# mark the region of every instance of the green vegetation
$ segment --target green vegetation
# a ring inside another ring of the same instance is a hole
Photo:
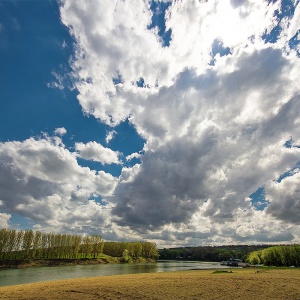
[[[133,262],[132,261],[132,259],[130,255],[129,256],[129,252],[126,248],[123,252],[122,257],[122,262],[129,263]]]
[[[127,250],[127,255],[135,259],[140,257],[153,259],[157,259],[159,256],[159,254],[155,244],[150,242],[105,242],[104,244],[103,253],[114,257],[124,257],[124,251]]]
[[[215,270],[215,271],[211,273],[213,274],[218,274],[229,273],[233,273],[233,272],[231,269],[230,271],[226,270]]]
[[[101,258],[109,256],[116,257],[120,257],[122,262],[130,262],[134,259],[142,258],[149,259],[157,259],[159,255],[155,244],[148,242],[129,242],[125,243],[117,242],[105,242],[100,235],[84,236],[55,233],[45,233],[38,231],[27,230],[23,231],[18,231],[14,229],[0,229],[0,260],[30,260],[34,259],[38,260],[45,259],[92,259]]]
[[[236,258],[245,261],[250,253],[254,251],[262,250],[266,248],[273,246],[271,245],[230,245],[228,246],[208,246],[190,247],[172,248],[168,249],[164,248],[159,250],[160,259],[165,259],[169,260],[176,259],[192,260],[209,261],[220,261],[232,259]]]
[[[104,242],[100,236],[96,235],[83,237],[76,235],[53,233],[43,233],[39,231],[25,230],[27,231],[18,231],[14,229],[9,230],[7,229],[0,229],[0,259],[4,260],[39,259],[58,259],[81,258],[97,258],[103,251]]]
[[[275,246],[265,249],[257,251],[251,252],[248,257],[248,262],[252,264],[262,264],[268,266],[286,267],[291,266],[300,267],[300,245],[282,245],[280,246]]]
[[[300,267],[300,245],[280,245],[282,246],[262,245],[251,246],[245,245],[232,246],[200,247],[188,247],[165,249],[157,250],[156,244],[147,241],[139,242],[105,242],[100,235],[84,236],[55,233],[45,233],[38,231],[27,230],[23,231],[18,231],[14,229],[0,229],[0,260],[65,259],[100,259],[104,257],[118,257],[119,261],[129,263],[133,261],[142,261],[146,259],[176,259],[186,259],[208,261],[221,261],[236,258],[244,260],[252,264],[263,264],[267,266],[275,266],[279,267],[290,266]]]

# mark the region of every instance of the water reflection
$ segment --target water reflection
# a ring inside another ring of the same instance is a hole
[[[0,270],[0,286],[14,285],[34,282],[55,280],[77,278],[83,277],[104,276],[128,274],[149,273],[175,271],[197,269],[204,269],[227,268],[227,266],[221,266],[220,263],[204,262],[178,261],[159,261],[156,263],[134,264],[110,264],[88,265],[64,266],[31,268],[25,269],[18,269]]]

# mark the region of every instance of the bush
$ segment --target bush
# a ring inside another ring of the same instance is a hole
[[[129,256],[129,252],[126,248],[123,252],[121,261],[127,263],[131,263],[132,261],[132,259],[130,255]]]

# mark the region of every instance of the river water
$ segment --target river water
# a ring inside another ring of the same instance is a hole
[[[163,272],[185,270],[227,268],[226,266],[222,266],[217,262],[207,262],[185,261],[159,261],[155,263],[127,264],[110,264],[88,265],[64,266],[46,267],[42,267],[22,269],[9,269],[0,271],[0,286],[4,286],[13,285],[36,282],[45,281],[65,279],[88,277],[117,275],[128,274],[148,273]]]

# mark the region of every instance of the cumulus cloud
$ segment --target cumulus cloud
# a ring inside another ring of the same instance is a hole
[[[116,164],[120,164],[120,162],[118,158],[119,152],[116,152],[108,148],[103,147],[101,144],[94,142],[88,142],[87,144],[81,143],[77,143],[75,144],[75,148],[78,153],[78,156],[84,159],[91,160],[99,162],[103,164],[110,164],[114,163]]]
[[[108,125],[115,125],[127,118],[145,140],[144,154],[139,157],[142,163],[131,168],[124,167],[113,197],[109,198],[115,223],[131,230],[154,238],[163,233],[166,238],[187,242],[190,235],[195,236],[194,243],[202,238],[211,243],[258,241],[290,241],[299,237],[299,229],[287,226],[286,230],[280,229],[279,219],[294,224],[293,213],[288,219],[287,214],[275,213],[275,208],[290,201],[297,207],[297,200],[292,198],[274,198],[266,211],[258,212],[251,205],[247,198],[261,186],[269,185],[282,174],[292,169],[299,160],[299,150],[294,147],[284,147],[290,137],[299,142],[300,91],[298,81],[300,70],[299,58],[294,54],[285,51],[289,44],[289,39],[296,31],[299,7],[295,2],[296,11],[276,43],[265,43],[263,36],[270,33],[278,23],[276,12],[281,9],[281,1],[172,1],[165,15],[166,30],[172,29],[172,37],[169,47],[162,47],[157,30],[149,29],[152,13],[148,2],[140,1],[134,5],[124,2],[86,1],[84,5],[80,2],[65,1],[61,7],[62,22],[69,27],[78,44],[75,59],[72,66],[77,78],[78,99],[85,112],[92,114]],[[215,42],[230,50],[226,55],[212,54]],[[247,220],[244,226],[245,216],[240,216],[245,209]],[[141,78],[145,87],[136,84]],[[223,228],[216,224],[227,224]],[[278,233],[271,233],[275,227]],[[294,177],[295,183],[300,178]],[[178,231],[183,233],[179,238]]]
[[[297,173],[291,176],[285,178],[279,182],[274,181],[269,183],[266,187],[266,198],[272,203],[268,206],[267,211],[268,213],[279,219],[289,223],[300,224],[299,218],[300,208],[300,190],[299,186],[300,174],[298,171]]]
[[[123,166],[120,177],[116,178],[102,171],[97,172],[78,164],[77,157],[106,164],[121,164],[119,158],[121,154],[93,141],[86,143],[76,142],[74,152],[66,149],[60,137],[66,133],[66,128],[56,128],[55,137],[0,143],[0,202],[5,211],[28,217],[36,222],[35,228],[60,228],[64,230],[100,230],[105,238],[116,240],[120,237],[131,239],[149,238],[161,245],[186,245],[240,243],[300,242],[299,217],[299,173],[295,167],[299,160],[300,117],[299,59],[289,42],[299,31],[299,3],[294,2],[295,14],[279,20],[276,11],[281,10],[281,1],[230,0],[214,1],[172,1],[165,14],[166,31],[170,29],[172,33],[170,45],[163,48],[157,28],[150,29],[152,14],[148,0],[135,2],[100,0],[75,1],[65,0],[60,5],[61,20],[69,29],[76,41],[74,58],[70,60],[79,102],[85,114],[91,114],[107,125],[114,126],[127,119],[146,142],[142,152],[129,155],[125,159],[139,158],[142,163],[129,167]],[[265,187],[266,198],[271,204],[260,212],[252,206],[249,196],[261,186]],[[266,43],[264,39],[278,25],[282,30],[277,41]],[[105,138],[107,145],[116,134],[112,127]],[[1,213],[0,224],[7,224],[10,215]],[[279,176],[291,170],[289,176],[277,183]],[[228,50],[226,55],[214,49],[215,45]],[[293,141],[293,146],[288,147],[286,141]]]
[[[199,211],[193,215],[189,222],[182,224],[170,224],[165,226],[159,230],[153,230],[149,231],[143,235],[146,239],[152,239],[162,247],[169,246],[183,246],[190,245],[194,246],[205,245],[259,244],[264,243],[290,243],[299,239],[299,229],[297,226],[289,225],[282,226],[282,222],[275,219],[264,211],[258,211],[252,208],[246,209],[237,209],[234,222],[227,222],[225,219],[222,224],[211,221],[202,213],[206,210],[204,204]]]
[[[227,218],[232,219],[236,208],[245,205],[244,199],[264,183],[278,177],[281,173],[294,166],[298,159],[298,150],[285,148],[284,144],[290,135],[299,136],[298,127],[293,125],[299,118],[299,97],[294,97],[282,102],[287,96],[284,91],[277,90],[278,83],[286,81],[295,90],[294,79],[288,80],[283,69],[292,67],[289,61],[281,55],[280,51],[272,48],[267,48],[258,52],[244,53],[234,59],[236,71],[221,75],[214,72],[198,77],[194,72],[186,71],[179,75],[175,85],[156,96],[152,96],[147,112],[134,116],[134,121],[145,130],[148,138],[148,147],[152,150],[145,153],[140,171],[132,182],[119,184],[115,192],[119,202],[114,211],[122,220],[126,219],[132,226],[140,221],[141,225],[158,226],[171,222],[186,222],[202,202],[208,201],[209,205],[206,210],[206,215],[222,222]],[[181,109],[176,113],[178,105],[171,105],[176,96]],[[155,115],[162,116],[163,120],[152,117]],[[226,63],[231,63],[233,58],[228,58]],[[258,66],[257,61],[266,63]],[[268,82],[267,86],[260,83]]]
[[[78,99],[86,113],[90,113],[108,124],[116,124],[125,119],[134,112],[142,109],[140,99],[145,97],[145,93],[155,92],[157,86],[170,86],[177,74],[186,68],[194,68],[200,73],[204,70],[211,59],[211,47],[216,38],[223,43],[225,47],[233,47],[245,42],[250,37],[257,37],[273,25],[273,13],[279,5],[263,2],[249,1],[243,6],[234,7],[227,1],[214,2],[210,1],[204,3],[196,1],[185,2],[179,1],[173,1],[166,14],[166,30],[172,28],[172,40],[170,46],[163,48],[156,30],[148,30],[152,15],[149,4],[145,1],[140,1],[133,6],[125,2],[101,1],[87,1],[83,6],[81,2],[65,1],[61,8],[61,14],[62,22],[67,25],[78,42],[76,57],[73,67],[79,79],[76,86],[80,92]],[[146,92],[135,84],[141,77],[149,88]],[[121,84],[114,85],[113,78],[121,79]],[[130,96],[131,92],[138,94],[139,98]],[[245,11],[242,17],[240,10]]]
[[[8,220],[9,221],[11,217],[11,215],[10,214],[4,213],[0,213],[0,228],[9,228]]]
[[[111,195],[116,185],[116,178],[102,171],[96,172],[86,167],[82,167],[77,163],[76,154],[66,149],[62,143],[57,144],[57,139],[53,140],[49,138],[37,139],[31,138],[21,142],[16,141],[0,143],[0,197],[2,205],[1,208],[7,211],[29,218],[41,226],[63,230],[79,230],[85,226],[95,227],[99,224],[103,224],[108,220],[107,215],[108,208],[92,200],[100,196],[105,197]]]
[[[54,134],[61,136],[65,135],[67,132],[67,130],[63,127],[59,127],[61,128],[57,128],[54,130]]]
[[[129,161],[133,159],[134,158],[140,159],[139,158],[143,155],[139,153],[134,152],[136,153],[129,154],[131,155],[126,156],[126,160]]]

